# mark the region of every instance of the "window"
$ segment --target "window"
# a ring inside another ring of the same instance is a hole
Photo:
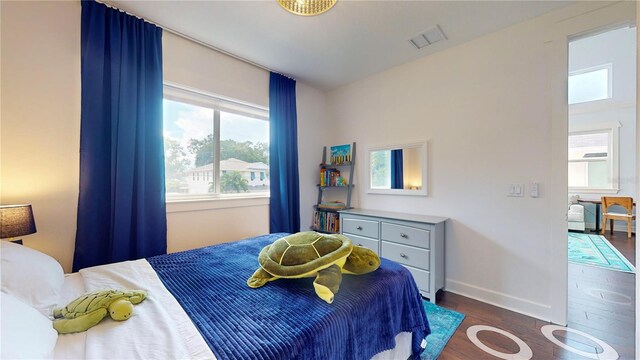
[[[599,100],[608,99],[612,97],[612,64],[606,64],[601,66],[570,72],[568,82],[568,93],[569,105]]]
[[[269,184],[267,179],[255,180],[255,171],[268,171],[269,138],[268,111],[257,106],[230,101],[165,84],[164,93],[164,128],[165,150],[165,170],[167,199],[186,199],[194,197],[216,197],[227,194],[262,195],[268,194]]]
[[[265,178],[265,172],[260,172],[260,181],[263,181]]]
[[[371,189],[391,189],[391,176],[390,172],[391,152],[390,150],[378,150],[376,151],[372,151],[370,156],[371,158]]]
[[[589,192],[616,193],[619,185],[618,176],[618,153],[619,123],[611,125],[599,126],[592,126],[570,132],[568,140],[568,181],[569,189],[578,192]]]

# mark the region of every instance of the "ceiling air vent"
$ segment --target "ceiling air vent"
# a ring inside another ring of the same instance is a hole
[[[429,45],[431,45],[442,40],[446,40],[447,39],[445,35],[442,31],[438,24],[437,25],[410,39],[409,41],[416,49],[420,49]]]

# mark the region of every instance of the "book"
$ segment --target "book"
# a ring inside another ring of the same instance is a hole
[[[317,207],[321,209],[327,209],[336,210],[345,209],[346,207],[345,203],[340,201],[331,201],[327,202],[321,202]]]
[[[340,171],[336,169],[328,168],[330,169],[321,168],[320,173],[320,186],[346,186],[346,182],[344,180],[340,175]]]
[[[339,233],[339,226],[340,222],[338,213],[330,213],[319,211],[314,211],[313,215],[312,224],[312,228],[321,231]]]

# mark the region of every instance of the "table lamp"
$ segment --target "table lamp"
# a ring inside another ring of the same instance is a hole
[[[36,233],[36,227],[31,205],[6,205],[0,206],[0,239],[13,238]],[[10,240],[20,244],[23,242],[19,239],[17,240]]]

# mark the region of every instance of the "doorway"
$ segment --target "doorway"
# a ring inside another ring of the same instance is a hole
[[[581,336],[569,336],[570,332],[566,332],[565,344],[572,343],[567,350],[579,349],[587,353],[600,354],[608,350],[607,343],[622,358],[635,359],[635,334],[636,238],[635,221],[632,225],[632,235],[628,236],[626,222],[602,223],[603,197],[630,197],[634,203],[640,200],[634,198],[638,192],[637,174],[636,103],[636,27],[624,26],[570,39],[568,49],[568,217],[568,295],[567,328],[581,332]],[[621,213],[627,213],[623,207],[609,209]]]

